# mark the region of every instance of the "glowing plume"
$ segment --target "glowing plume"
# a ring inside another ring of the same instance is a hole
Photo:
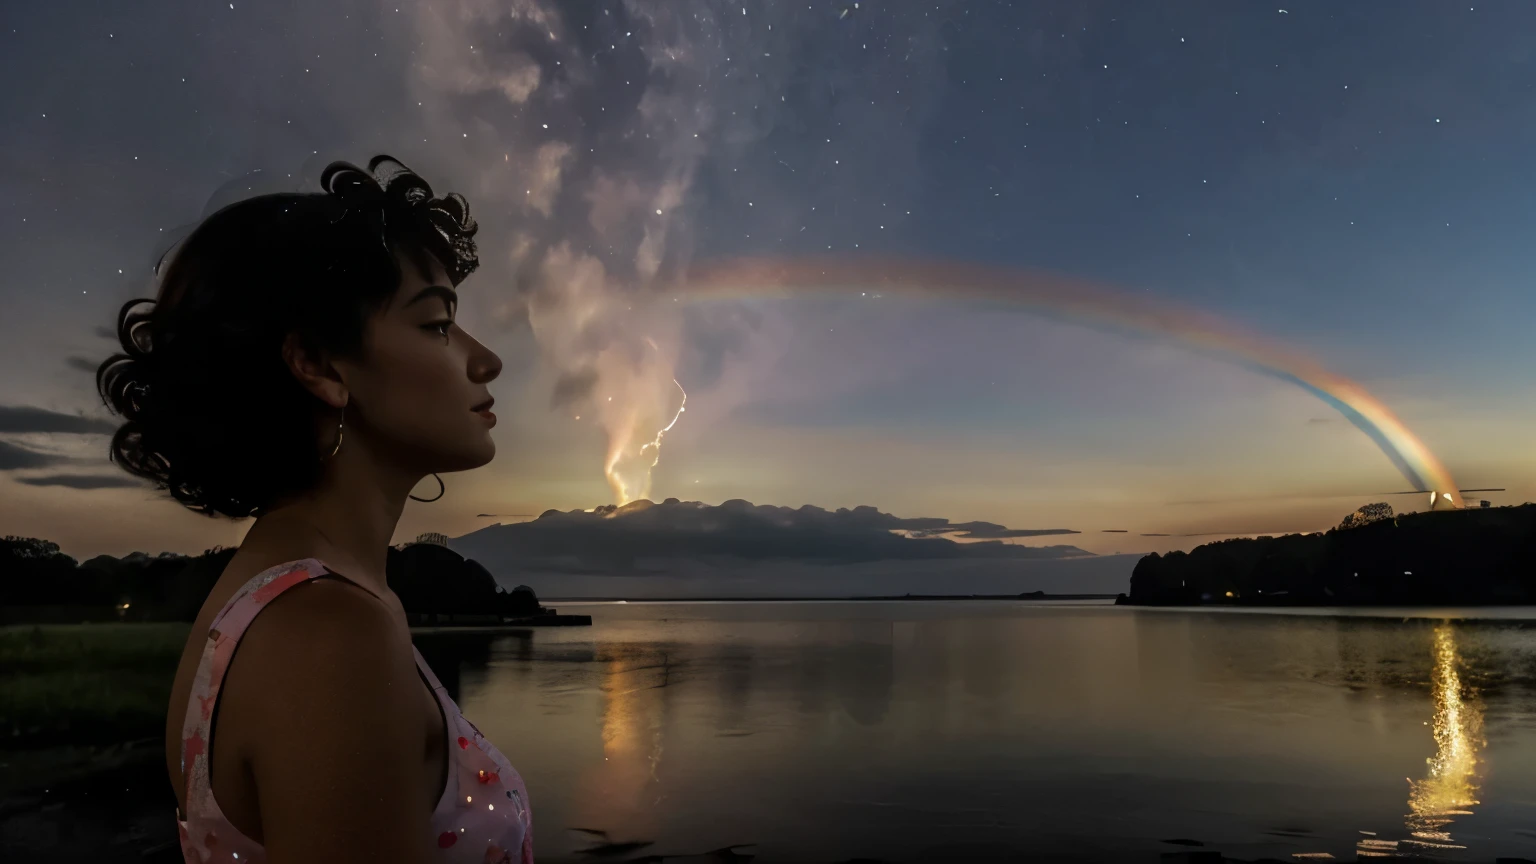
[[[656,432],[654,437],[637,448],[632,448],[636,424],[633,413],[629,414],[630,421],[620,427],[621,431],[611,437],[609,450],[605,466],[605,473],[618,505],[622,506],[649,496],[651,488],[651,471],[659,462],[660,447],[664,436],[674,427],[686,409],[687,393],[678,381],[672,380],[683,398],[670,422]]]
[[[696,266],[678,292],[700,300],[710,298],[792,296],[805,293],[920,297],[940,300],[964,299],[1003,303],[1100,327],[1170,337],[1190,347],[1214,353],[1303,388],[1332,406],[1366,434],[1417,491],[1458,489],[1446,468],[1405,424],[1360,385],[1255,334],[1245,332],[1213,315],[1119,293],[1081,280],[1035,271],[995,269],[978,265],[916,261],[775,260],[749,259]],[[1452,491],[1451,504],[1461,506],[1460,494]]]

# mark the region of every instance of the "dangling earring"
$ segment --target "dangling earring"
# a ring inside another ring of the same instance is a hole
[[[434,498],[428,499],[419,498],[413,495],[407,496],[414,500],[425,503],[429,503],[440,499],[445,493],[445,486],[441,478],[435,473],[431,474],[438,482],[440,487],[439,492]]]
[[[344,436],[344,421],[346,404],[344,403],[338,423],[338,429],[336,442],[332,450],[324,459],[328,460],[333,457],[339,452]],[[439,482],[439,492],[434,498],[428,499],[419,498],[413,495],[408,496],[413,500],[428,503],[438,500],[445,494],[445,485],[440,477],[435,472],[432,476]]]
[[[346,404],[342,406],[341,416],[338,421],[338,430],[336,442],[331,452],[321,461],[327,461],[335,456],[339,450],[342,444],[344,432],[344,420]]]

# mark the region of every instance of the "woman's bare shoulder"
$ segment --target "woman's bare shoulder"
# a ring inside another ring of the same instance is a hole
[[[431,809],[420,793],[426,785],[420,744],[426,733],[420,689],[407,626],[382,601],[360,588],[337,579],[317,579],[292,587],[273,600],[252,622],[230,667],[233,691],[227,694],[246,714],[249,761],[259,800],[264,845],[273,860],[332,861],[356,854],[362,841],[371,853],[355,860],[415,860],[418,845],[428,834],[427,815]]]
[[[409,632],[403,621],[375,595],[339,579],[321,578],[296,585],[275,598],[255,617],[242,637],[239,656],[248,661],[240,671],[243,676],[253,674],[280,689],[309,686],[346,686],[355,679],[366,680],[381,671],[397,669],[401,663],[413,669]]]

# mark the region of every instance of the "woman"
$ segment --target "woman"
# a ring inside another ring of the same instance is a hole
[[[531,834],[526,788],[508,762],[462,715],[412,645],[404,611],[385,581],[386,553],[408,494],[428,474],[481,467],[494,456],[488,384],[500,374],[500,359],[457,325],[457,285],[477,267],[473,222],[462,197],[434,198],[428,184],[400,164],[381,155],[365,170],[340,162],[323,172],[322,193],[267,195],[233,204],[208,217],[168,262],[156,301],[132,300],[118,315],[122,349],[98,369],[98,387],[107,404],[126,419],[112,439],[112,459],[133,474],[154,481],[187,507],[209,516],[257,517],[196,619],[175,678],[166,733],[167,766],[176,792],[182,850],[187,862],[531,862]]]

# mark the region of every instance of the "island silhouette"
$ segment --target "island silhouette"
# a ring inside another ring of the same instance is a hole
[[[72,623],[118,621],[147,622],[192,622],[237,548],[214,548],[194,557],[165,552],[152,556],[138,551],[119,558],[103,554],[80,562],[62,552],[56,543],[36,538],[9,536],[0,541],[0,624]],[[480,564],[446,547],[441,535],[424,535],[419,541],[390,547],[385,570],[389,586],[401,600],[411,626],[535,626],[591,624],[590,615],[563,615],[540,604],[532,588],[522,584],[508,591]]]
[[[1396,515],[1386,503],[1363,506],[1328,532],[1224,540],[1199,546],[1189,552],[1152,553],[1139,561],[1132,574],[1129,594],[1118,598],[1121,604],[1159,606],[1235,605],[1250,606],[1459,606],[1536,604],[1536,505],[1431,511]]]

